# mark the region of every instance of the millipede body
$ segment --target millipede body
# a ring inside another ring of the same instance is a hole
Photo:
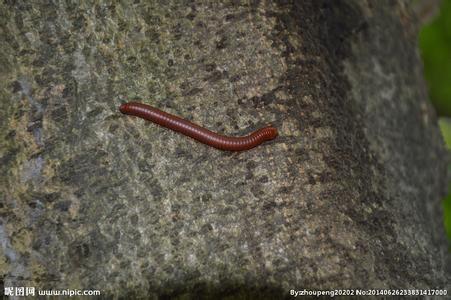
[[[246,136],[240,137],[231,137],[218,134],[191,122],[148,105],[142,103],[130,102],[121,105],[119,109],[124,114],[136,116],[173,130],[190,137],[202,143],[221,150],[232,151],[239,151],[248,150],[257,146],[266,141],[276,138],[278,134],[277,129],[271,126],[264,127]]]

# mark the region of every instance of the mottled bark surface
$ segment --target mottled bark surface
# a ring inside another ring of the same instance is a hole
[[[103,295],[131,296],[260,295],[280,296],[292,289],[365,288],[444,288],[446,283],[446,254],[440,202],[446,187],[445,153],[435,114],[427,101],[416,44],[415,22],[402,1],[310,1],[229,1],[225,2],[157,1],[125,1],[113,5],[95,1],[88,5],[70,4],[62,1],[47,5],[8,1],[0,3],[0,217],[0,270],[5,286],[31,286],[60,289],[100,289]],[[226,134],[242,135],[270,122],[279,128],[280,138],[252,150],[240,153],[221,152],[144,121],[119,114],[118,105],[129,100],[145,102]]]

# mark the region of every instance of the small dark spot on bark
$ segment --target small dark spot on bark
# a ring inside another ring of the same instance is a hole
[[[240,80],[241,78],[241,76],[239,75],[235,75],[231,77],[230,80],[232,82],[236,82]]]
[[[233,14],[229,14],[225,16],[225,20],[228,21],[230,21],[234,19],[235,17],[235,15]]]
[[[300,148],[301,149],[296,149],[295,151],[295,155],[301,160],[307,160],[308,158],[308,154],[305,150]]]
[[[294,188],[291,186],[284,186],[278,189],[278,193],[285,194],[291,193],[289,192]]]
[[[201,40],[196,40],[193,44],[199,48],[203,47],[202,46],[202,44]]]
[[[118,27],[119,31],[125,31],[129,25],[125,19],[119,19],[118,22]]]
[[[74,20],[73,25],[77,32],[78,31],[82,31],[84,30],[79,30],[84,27],[85,27],[86,21],[83,15],[79,15],[75,21]]]
[[[174,65],[174,61],[171,59],[169,59],[168,62],[168,66],[173,66]]]
[[[75,246],[75,253],[76,253],[78,257],[82,258],[86,258],[89,256],[90,252],[90,248],[88,244],[86,243],[82,243],[80,244]]]
[[[17,56],[22,56],[31,55],[36,53],[37,52],[31,49],[24,49],[22,50],[18,53],[19,55]]]
[[[60,193],[56,192],[54,193],[48,193],[40,194],[35,198],[39,198],[43,201],[41,202],[53,202],[57,199],[60,198]]]
[[[6,136],[5,138],[8,139],[13,139],[16,135],[16,131],[14,130],[10,130]]]
[[[282,87],[279,87],[259,97],[257,96],[253,97],[250,99],[256,108],[259,107],[263,106],[268,105],[271,103],[276,99],[275,92],[281,88]]]
[[[73,92],[77,89],[76,84],[77,83],[68,83],[70,84],[65,87],[64,86],[63,94],[63,98],[68,98],[66,97],[76,94]]]
[[[261,177],[257,180],[261,183],[267,183],[269,180],[267,176],[265,175]]]
[[[176,24],[173,30],[174,32],[174,38],[177,40],[181,38],[182,36],[182,27],[180,23]]]
[[[151,172],[152,168],[152,166],[145,160],[140,160],[138,163],[138,167],[141,172],[146,173],[147,173]],[[151,151],[147,151],[148,155],[149,154],[147,158],[150,158]]]
[[[207,72],[211,72],[216,68],[216,64],[214,63],[210,63],[212,64],[207,64],[205,67],[205,69]]]
[[[227,39],[226,37],[222,37],[219,41],[216,42],[216,49],[220,50],[226,48],[227,46]]]
[[[273,209],[277,206],[275,202],[273,201],[267,201],[269,202],[265,202],[263,206],[263,210],[266,211],[272,210]]]
[[[193,96],[201,92],[202,91],[204,90],[200,88],[195,87],[197,88],[194,88],[185,93],[183,93],[183,96]]]
[[[139,218],[138,215],[135,214],[130,217],[130,221],[133,226],[137,226]]]
[[[150,31],[146,32],[146,37],[151,41],[155,43],[159,43],[160,39],[160,34],[157,32],[152,30],[148,30]]]
[[[157,199],[160,199],[162,197],[163,193],[163,191],[158,181],[157,180],[153,180],[150,184],[151,189],[150,191],[153,197]]]
[[[42,121],[40,120],[36,120],[38,121],[33,121],[28,123],[27,127],[27,131],[29,132],[33,132],[34,130],[42,127]]]
[[[205,234],[213,230],[213,228],[211,224],[204,224],[201,229],[201,233]]]
[[[209,193],[205,193],[207,194],[203,194],[201,197],[201,201],[205,203],[211,201],[212,199],[212,195]]]
[[[66,212],[68,211],[71,205],[71,201],[67,200],[65,201],[61,201],[55,204],[55,208],[61,211]]]
[[[108,132],[111,133],[115,133],[117,130],[119,126],[117,125],[119,124],[110,124],[109,129],[108,127]]]
[[[213,72],[212,72],[210,76],[205,77],[204,80],[212,82],[215,82],[227,77],[228,73],[227,71],[221,71],[217,70]]]
[[[308,174],[308,183],[311,185],[315,185],[316,183],[316,181],[313,175],[312,174]]]
[[[126,60],[128,61],[126,62],[132,63],[136,62],[137,58],[134,56],[129,56]]]
[[[186,81],[180,84],[180,88],[182,91],[187,90],[190,84],[190,83]]]
[[[200,21],[196,23],[196,26],[202,28],[206,28],[206,26],[204,22]]]
[[[193,21],[196,15],[193,11],[189,13],[186,17],[188,19],[192,21],[192,19]]]
[[[321,183],[325,183],[333,180],[333,176],[332,173],[325,171],[320,174],[319,180]]]
[[[180,158],[183,157],[190,159],[193,157],[191,153],[185,149],[180,147],[177,147],[175,151],[176,156]]]
[[[254,169],[256,167],[256,163],[252,161],[251,161],[246,164],[246,168],[250,170]]]
[[[12,92],[15,93],[19,91],[21,91],[21,86],[20,82],[16,81],[15,81],[11,84]]]
[[[238,37],[243,38],[246,36],[246,32],[242,31],[239,31],[237,34]]]
[[[27,203],[30,208],[35,209],[37,206],[37,201],[35,200],[30,200],[32,201],[28,201]],[[3,204],[0,204],[0,208],[3,208]]]
[[[252,194],[257,197],[261,196],[261,195],[265,193],[259,188],[261,187],[257,186],[252,186],[251,189]]]
[[[100,107],[96,107],[98,108],[95,108],[87,113],[87,117],[89,118],[93,118],[98,115],[102,113],[103,109]]]
[[[58,106],[60,107],[56,107],[52,110],[51,110],[50,114],[52,118],[56,122],[66,122],[67,120],[67,110],[65,106]]]

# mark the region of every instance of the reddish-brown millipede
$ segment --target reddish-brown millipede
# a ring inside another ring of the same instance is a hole
[[[120,105],[119,109],[124,114],[136,116],[160,125],[188,136],[202,143],[216,148],[221,150],[234,151],[239,151],[248,150],[257,146],[266,141],[274,139],[278,134],[277,129],[271,126],[268,126],[257,130],[249,135],[241,137],[234,137],[224,136],[209,130],[179,117],[170,114],[143,103],[131,102]]]

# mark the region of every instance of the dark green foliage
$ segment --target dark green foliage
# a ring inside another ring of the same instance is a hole
[[[429,24],[423,27],[420,33],[419,41],[422,56],[424,63],[424,70],[429,89],[430,98],[437,111],[438,115],[449,117],[451,116],[451,0],[443,0],[441,6],[439,15]],[[445,221],[444,221],[448,236],[451,241],[451,194],[450,192],[443,202]],[[451,149],[451,121],[447,118],[440,119],[440,126],[448,149]]]
[[[429,24],[423,27],[420,33],[420,46],[424,63],[425,76],[428,83],[430,96],[433,103],[437,110],[439,115],[447,116],[451,116],[451,0],[444,0],[438,16]]]

